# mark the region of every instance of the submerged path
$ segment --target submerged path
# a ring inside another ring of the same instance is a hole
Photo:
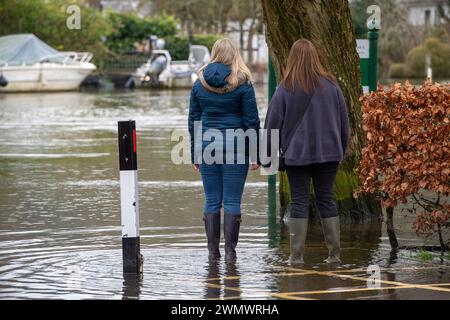
[[[242,231],[238,248],[238,262],[234,265],[208,264],[202,217],[202,189],[199,177],[190,166],[175,166],[170,162],[171,134],[174,128],[186,128],[188,90],[171,91],[90,92],[2,95],[0,99],[1,130],[0,145],[0,298],[87,299],[233,299],[450,299],[450,257],[436,253],[426,256],[414,251],[402,250],[393,255],[380,224],[342,226],[342,258],[345,264],[339,269],[330,269],[321,263],[327,253],[320,228],[317,224],[309,231],[305,258],[307,263],[303,268],[288,267],[289,250],[287,230],[275,222],[267,224],[267,178],[251,173],[244,196]],[[119,171],[117,161],[117,121],[131,118],[137,121],[138,129],[141,220],[141,247],[144,259],[144,279],[124,278],[122,274],[119,187]],[[380,266],[381,288],[367,283],[369,265]],[[398,237],[401,244],[415,238],[406,225]],[[261,116],[266,112],[266,93],[260,88],[258,94]]]

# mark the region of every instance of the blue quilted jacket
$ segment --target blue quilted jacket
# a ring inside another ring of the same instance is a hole
[[[257,146],[259,143],[259,135],[260,123],[254,89],[251,83],[247,81],[242,83],[236,88],[230,88],[227,79],[231,72],[231,66],[218,63],[210,63],[199,77],[204,77],[196,81],[191,92],[188,123],[189,130],[191,141],[191,159],[192,163],[201,163],[201,153],[211,141],[205,141],[195,144],[194,123],[200,121],[202,125],[202,133],[209,129],[218,129],[222,133],[224,141],[223,148],[225,155],[227,147],[225,130],[230,129],[254,129],[257,134]],[[246,151],[246,158],[249,158],[247,140]],[[250,161],[259,163],[259,157]]]

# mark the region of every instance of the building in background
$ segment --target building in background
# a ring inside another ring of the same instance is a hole
[[[446,15],[450,15],[449,8],[449,4],[448,0],[397,0],[406,7],[408,14],[408,21],[411,25],[416,26],[439,26],[442,22],[442,18],[440,12],[440,6]]]
[[[252,19],[246,19],[241,27],[240,22],[230,21],[227,26],[225,36],[231,39],[238,46],[242,53],[245,62],[252,64],[264,64],[268,62],[268,47],[266,42],[265,35],[252,27],[253,24]],[[251,41],[249,41],[249,37],[252,37]],[[250,54],[253,57],[249,57]]]
[[[146,16],[150,14],[152,10],[152,2],[143,2],[139,0],[100,0],[100,5],[101,9],[109,9],[116,12],[123,13],[135,13],[142,17]]]

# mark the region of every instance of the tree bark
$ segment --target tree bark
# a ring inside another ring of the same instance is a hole
[[[239,33],[239,38],[240,44],[239,42],[240,48],[240,50],[243,55],[244,49],[244,35],[245,29],[244,31],[245,23],[245,19],[239,21],[239,29],[240,35]]]
[[[438,224],[437,229],[438,227],[438,232],[439,240],[441,248],[442,253],[443,252],[449,249],[447,245],[445,244],[442,233],[442,225],[440,224]]]
[[[353,31],[351,17],[348,0],[261,0],[266,30],[266,36],[278,79],[281,78],[292,45],[297,39],[304,38],[309,39],[316,45],[322,62],[337,78],[347,102],[351,132],[351,137],[347,154],[337,178],[335,192],[341,214],[349,217],[351,221],[381,216],[381,209],[372,196],[362,196],[357,199],[353,199],[353,192],[358,184],[358,179],[355,169],[358,165],[364,140],[364,133],[361,126],[361,111],[359,99],[361,91],[360,61],[356,49],[356,41]],[[284,185],[287,180],[285,174],[281,174],[280,181],[282,190],[290,190]],[[290,199],[287,195],[280,195],[280,199]],[[287,207],[286,203],[281,203],[282,207]]]
[[[247,63],[250,67],[253,63],[253,45],[254,29],[256,21],[256,20],[257,19],[253,18],[247,34]]]

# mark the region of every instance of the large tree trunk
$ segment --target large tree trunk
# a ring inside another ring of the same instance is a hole
[[[359,182],[355,170],[358,164],[364,139],[360,122],[361,116],[359,98],[361,94],[361,81],[358,55],[356,49],[356,41],[353,31],[348,0],[261,0],[266,28],[266,36],[278,78],[280,80],[291,46],[297,39],[304,38],[311,40],[317,47],[323,64],[337,77],[347,102],[352,135],[347,156],[337,177],[335,191],[336,198],[341,214],[351,220],[365,220],[381,216],[381,209],[371,196],[353,199],[353,192]],[[288,190],[286,174],[280,174],[281,191]],[[280,200],[289,199],[289,195],[281,195]],[[287,207],[288,203],[281,203],[281,207]]]

